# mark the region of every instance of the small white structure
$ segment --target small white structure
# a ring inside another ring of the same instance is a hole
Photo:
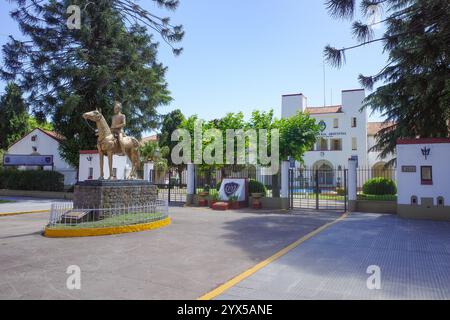
[[[397,143],[397,171],[398,193],[398,214],[403,217],[410,218],[450,220],[450,138],[431,138],[429,139],[411,139],[399,140]]]
[[[100,175],[100,169],[99,165],[100,158],[97,150],[80,150],[79,165],[79,171],[78,173],[79,181],[95,180],[99,179]],[[126,156],[114,155],[113,158],[113,175],[117,180],[125,179],[128,175],[131,170],[131,163]],[[107,158],[108,157],[104,156],[104,177],[108,177],[110,176]]]
[[[152,162],[147,162],[145,163],[144,164],[144,180],[148,181],[152,183],[153,183],[154,176],[153,171],[154,173],[154,163]]]
[[[53,167],[44,167],[43,170],[52,170],[57,171],[64,175],[64,185],[68,186],[76,183],[77,177],[77,170],[68,164],[59,154],[59,148],[60,144],[65,138],[55,132],[36,128],[24,136],[8,148],[7,154],[14,155],[53,155]],[[36,169],[36,167],[23,166],[18,168],[24,170],[31,169]]]

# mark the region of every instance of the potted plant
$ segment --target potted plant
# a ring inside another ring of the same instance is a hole
[[[232,209],[239,209],[239,207],[238,196],[234,195],[230,196],[228,200],[229,204],[229,208]]]
[[[260,182],[253,179],[249,181],[249,193],[251,194],[252,200],[252,207],[255,209],[259,209],[263,206],[260,199],[265,196],[266,196],[267,190],[265,186]]]
[[[208,185],[205,185],[203,189],[203,191],[199,192],[199,206],[208,206],[208,202],[207,197],[209,195],[209,191],[210,189]]]
[[[220,201],[219,193],[217,192],[215,192],[210,195],[210,205],[211,209],[212,207],[215,203]]]

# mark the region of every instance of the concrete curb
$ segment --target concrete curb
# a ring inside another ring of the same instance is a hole
[[[44,213],[51,211],[48,209],[44,209],[46,210],[40,210],[28,211],[14,212],[10,212],[0,213],[0,217],[9,216],[22,215],[27,214]]]
[[[45,228],[44,236],[51,238],[59,238],[80,237],[99,236],[119,234],[137,232],[148,230],[156,229],[164,227],[171,223],[170,217],[169,217],[162,220],[141,224],[132,225],[100,228],[71,229],[57,229]]]

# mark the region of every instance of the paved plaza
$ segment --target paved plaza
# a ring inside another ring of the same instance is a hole
[[[335,213],[308,213],[296,215],[242,212],[215,212],[208,209],[170,208],[172,224],[165,228],[137,233],[98,237],[57,239],[45,238],[40,234],[49,217],[48,213],[29,214],[16,216],[0,217],[0,299],[195,299],[276,252],[308,233],[339,216]],[[67,268],[70,264],[81,267],[81,290],[70,291],[66,288]]]
[[[395,299],[450,299],[450,222],[404,220],[392,215],[364,214],[352,214],[344,220],[335,224],[312,238],[219,296],[218,299]],[[366,283],[369,276],[366,272],[368,267],[373,265],[380,267],[381,290],[369,290]]]
[[[40,234],[48,219],[49,213],[39,213],[0,217],[0,299],[196,299],[220,286],[318,228],[337,219],[341,214],[331,212],[303,211],[287,213],[262,211],[257,213],[250,210],[218,212],[199,208],[170,208],[172,224],[165,228],[137,233],[98,237],[55,239],[45,238]],[[450,299],[450,223],[401,219],[393,215],[359,214],[355,213],[334,224],[305,241],[280,258],[272,262],[221,294],[216,299]],[[67,266],[76,265],[81,268],[81,290],[67,290]],[[381,290],[367,289],[367,266],[378,265],[381,271]],[[13,204],[1,204],[0,211],[7,205],[14,205],[18,208],[28,207],[31,200],[16,198],[20,202]],[[45,200],[36,200],[44,207]]]

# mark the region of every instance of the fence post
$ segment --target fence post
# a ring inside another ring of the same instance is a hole
[[[357,191],[357,161],[354,159],[349,159],[348,164],[348,212],[352,212],[356,211]]]
[[[282,209],[289,209],[289,170],[290,162],[288,161],[282,161],[281,166],[281,205]]]
[[[194,201],[195,187],[195,171],[194,164],[190,163],[188,164],[187,165],[187,190],[186,201],[186,205],[192,205]]]

